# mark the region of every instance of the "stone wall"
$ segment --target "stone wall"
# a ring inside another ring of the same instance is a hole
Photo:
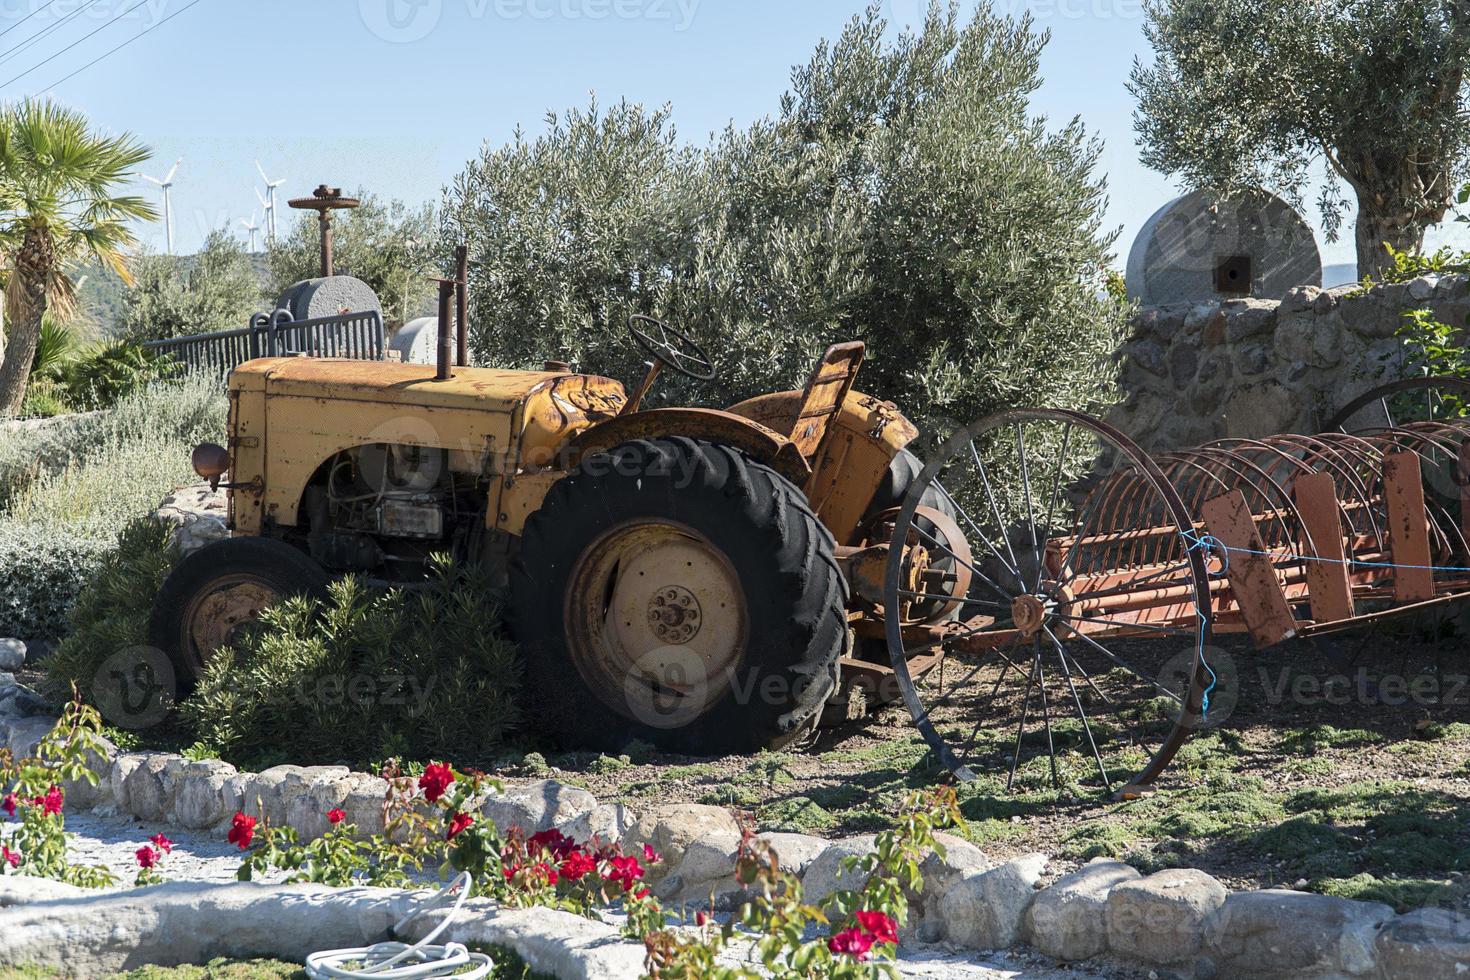
[[[1131,334],[1120,353],[1125,400],[1110,413],[1109,420],[1150,450],[1163,451],[1223,437],[1255,437],[1286,432],[1313,433],[1339,406],[1372,387],[1410,374],[1401,341],[1395,337],[1406,311],[1428,307],[1445,323],[1464,325],[1470,312],[1470,277],[1455,275],[1377,286],[1362,294],[1353,285],[1325,290],[1311,286],[1293,288],[1279,301],[1248,299],[1141,309],[1133,318]]]

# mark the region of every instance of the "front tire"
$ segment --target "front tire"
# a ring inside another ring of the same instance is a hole
[[[237,641],[265,609],[297,594],[319,599],[325,595],[328,577],[320,565],[297,549],[271,538],[241,537],[216,542],[186,556],[168,576],[156,597],[149,623],[149,644],[165,652],[173,663],[180,698],[193,691],[215,651]]]
[[[685,438],[631,441],[589,458],[558,484],[527,524],[511,577],[511,624],[526,661],[529,696],[542,700],[535,714],[542,728],[565,744],[618,750],[634,739],[686,754],[744,753],[783,744],[807,731],[835,686],[838,658],[847,650],[846,585],[833,556],[833,540],[794,484],[733,448]]]

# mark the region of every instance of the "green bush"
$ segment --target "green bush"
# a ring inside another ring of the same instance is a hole
[[[519,664],[500,623],[500,601],[482,572],[440,562],[424,589],[375,591],[350,576],[333,584],[325,602],[294,599],[264,613],[259,630],[237,649],[223,651],[210,662],[198,689],[180,708],[202,742],[219,750],[222,757],[243,764],[289,759],[293,763],[363,763],[394,756],[422,759],[451,757],[469,763],[490,758],[518,724]]]
[[[44,692],[57,702],[67,699],[74,684],[85,698],[91,699],[93,682],[103,662],[118,651],[147,643],[147,624],[153,600],[176,557],[172,544],[172,527],[148,516],[131,521],[120,531],[116,547],[105,555],[79,595],[67,618],[70,633],[45,662],[46,673]]]
[[[654,399],[730,402],[762,391],[800,386],[827,344],[856,337],[869,343],[861,386],[935,428],[1019,403],[1085,408],[1113,397],[1111,365],[1126,310],[1102,292],[1112,235],[1103,232],[1104,180],[1093,173],[1100,147],[1076,121],[1053,128],[1031,108],[1044,38],[1025,21],[996,17],[985,4],[965,23],[953,7],[933,6],[921,31],[891,36],[875,4],[797,70],[777,114],[695,150],[678,142],[666,108],[651,113],[627,103],[552,116],[545,134],[487,149],[454,180],[441,219],[443,247],[466,241],[474,259],[473,354],[496,366],[534,366],[553,356],[626,381],[640,375],[643,356],[627,339],[625,321],[632,312],[664,316],[702,339],[721,372],[711,384],[663,381]]]
[[[6,584],[0,599],[0,634],[32,639],[58,637],[65,632],[67,611],[116,543],[120,530],[139,517],[149,514],[175,487],[197,481],[189,465],[190,450],[201,441],[221,439],[225,401],[217,385],[196,382],[154,385],[125,397],[111,410],[9,429],[0,439],[0,581]]]

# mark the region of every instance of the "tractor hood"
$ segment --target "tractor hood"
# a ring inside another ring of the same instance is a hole
[[[610,379],[568,373],[457,367],[449,380],[437,381],[433,365],[306,357],[262,358],[243,364],[233,372],[231,386],[243,391],[263,391],[267,394],[414,406],[466,409],[510,413],[536,393],[554,387],[565,397],[575,391],[574,403],[588,398],[605,403],[601,407],[615,412],[625,399],[622,385]]]

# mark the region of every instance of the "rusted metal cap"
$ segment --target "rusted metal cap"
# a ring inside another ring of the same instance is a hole
[[[287,202],[289,206],[296,209],[326,211],[331,210],[358,208],[362,202],[358,199],[343,197],[341,188],[333,188],[323,183],[314,190],[311,197],[292,199]]]

